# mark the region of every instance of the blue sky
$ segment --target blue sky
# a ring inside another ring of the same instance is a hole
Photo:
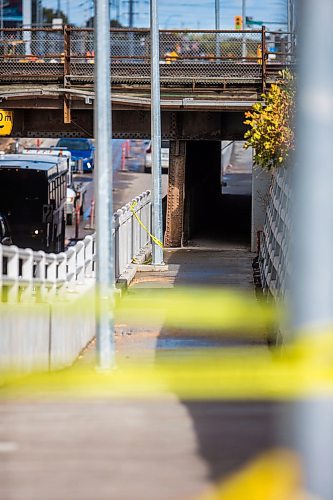
[[[213,29],[215,24],[215,0],[158,0],[160,20],[160,28]],[[247,0],[247,15],[252,17],[257,20],[280,22],[286,22],[286,0]],[[69,4],[70,21],[81,26],[90,17],[92,9],[93,0],[61,0],[62,9],[66,12],[67,7]],[[221,10],[221,29],[234,29],[234,15],[241,15],[242,0],[220,0]],[[149,22],[149,0],[134,0],[135,25],[139,27],[147,27]],[[128,25],[128,0],[120,0],[120,21],[124,26]],[[43,5],[46,7],[56,8],[57,4],[57,0],[43,0]],[[115,18],[115,9],[112,8],[113,18]],[[275,27],[286,28],[286,26],[280,25]],[[114,4],[116,0],[111,0]]]

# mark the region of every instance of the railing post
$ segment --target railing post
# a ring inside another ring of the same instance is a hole
[[[0,244],[0,304],[3,300],[3,257],[3,245]]]
[[[65,253],[61,253],[57,255],[58,259],[58,279],[59,285],[57,285],[57,289],[60,294],[60,292],[64,293],[65,292],[67,283],[66,284],[67,276],[67,257]],[[63,296],[62,299],[64,298]]]
[[[262,43],[261,41],[262,47],[261,61],[262,71],[262,93],[265,93],[266,89],[266,27],[262,25]]]
[[[85,248],[84,261],[85,259],[85,277],[91,278],[93,275],[93,237],[89,235],[87,236],[86,236],[84,240]]]
[[[21,297],[21,302],[29,301],[32,299],[33,283],[33,251],[30,249],[24,249],[24,255],[22,265],[22,278],[24,286]]]
[[[68,290],[73,293],[76,279],[76,249],[77,248],[73,247],[66,252],[67,260],[67,280]]]
[[[76,280],[78,284],[83,284],[85,280],[85,245],[83,241],[79,241],[76,245]]]
[[[53,298],[56,294],[57,286],[57,258],[56,254],[52,253],[48,254],[47,255],[47,279],[48,295]]]
[[[10,282],[8,286],[8,293],[7,298],[8,302],[14,303],[18,301],[18,295],[19,263],[19,249],[15,246],[11,246],[9,251],[7,255],[8,255],[7,266],[7,277]]]
[[[64,35],[64,88],[66,88],[68,81],[68,77],[70,74],[70,66],[71,38],[71,31],[67,24],[64,28],[63,37]],[[64,94],[64,123],[71,123],[71,117],[70,98],[69,94]]]

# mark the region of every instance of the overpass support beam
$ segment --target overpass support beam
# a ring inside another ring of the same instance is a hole
[[[182,243],[184,212],[184,192],[185,174],[186,152],[186,141],[170,141],[169,173],[166,223],[165,242],[164,240],[165,247],[180,247]]]

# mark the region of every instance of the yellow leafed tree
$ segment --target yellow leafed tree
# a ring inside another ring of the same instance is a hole
[[[251,111],[245,113],[246,120],[244,122],[249,127],[244,136],[246,140],[245,148],[254,147],[254,160],[256,164],[267,170],[286,164],[287,160],[295,149],[295,136],[293,128],[295,102],[294,77],[289,71],[285,70],[280,73],[280,78],[276,83],[272,85],[266,94],[263,94],[263,101],[259,103],[254,104]]]

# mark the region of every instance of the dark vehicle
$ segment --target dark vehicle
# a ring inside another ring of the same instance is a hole
[[[0,156],[0,212],[5,218],[11,230],[11,237],[13,245],[49,252],[59,252],[64,250],[65,238],[65,206],[67,186],[66,178],[67,174],[66,160],[45,155],[9,154]]]
[[[1,212],[0,214],[0,243],[4,245],[12,245],[12,240],[10,228],[6,217]]]
[[[78,170],[79,161],[82,160],[82,166],[83,172],[91,172],[94,168],[94,154],[95,148],[91,140],[86,138],[61,138],[57,143],[56,147],[61,149],[62,148],[66,149],[71,153],[72,159],[72,165],[73,171]]]

